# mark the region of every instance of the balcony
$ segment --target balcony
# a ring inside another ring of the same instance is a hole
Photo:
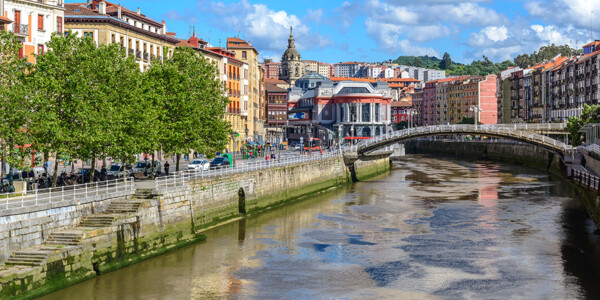
[[[150,53],[144,52],[143,56],[144,58],[144,60],[149,60],[150,55],[148,54]]]
[[[15,34],[21,36],[27,36],[29,32],[29,25],[23,24],[14,24],[13,26]]]
[[[142,52],[138,50],[136,54],[136,58],[139,59],[143,58],[142,57]]]
[[[128,49],[128,53],[131,55],[134,55],[134,49]]]

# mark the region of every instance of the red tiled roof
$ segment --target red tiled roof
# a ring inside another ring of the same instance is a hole
[[[6,17],[2,16],[0,16],[0,24],[9,24],[13,22],[13,21]]]
[[[90,22],[107,22],[113,25],[123,27],[140,33],[167,41],[173,43],[178,43],[178,39],[174,36],[164,35],[160,33],[139,28],[119,19],[112,15],[104,15],[99,13],[97,9],[93,9],[87,8],[85,3],[65,3],[65,23]]]
[[[598,40],[594,40],[596,41],[593,41],[589,43],[584,45],[583,47],[587,47],[593,45],[600,45],[600,41]]]

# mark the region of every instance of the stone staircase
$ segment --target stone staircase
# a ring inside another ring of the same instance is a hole
[[[42,266],[50,254],[63,251],[81,246],[85,233],[85,228],[99,228],[110,227],[118,220],[120,215],[128,215],[137,212],[141,205],[149,199],[153,198],[152,189],[138,189],[132,199],[113,201],[109,206],[105,212],[84,217],[77,228],[61,231],[51,233],[44,244],[15,252],[4,262],[5,265],[28,266]]]
[[[132,199],[134,200],[131,200],[113,201],[109,206],[105,212],[105,214],[116,214],[133,213],[137,212],[140,206],[144,201],[145,200]]]
[[[117,218],[113,215],[109,214],[93,214],[95,215],[91,215],[84,217],[79,225],[79,227],[87,227],[98,228],[107,227],[111,226],[116,219]]]
[[[58,232],[52,232],[44,244],[49,245],[56,245],[75,246],[80,245],[83,238],[83,232],[79,231],[62,231]]]
[[[12,254],[5,262],[6,265],[11,265],[34,266],[41,266],[49,255],[49,251],[45,251],[41,249],[31,249],[18,251]]]

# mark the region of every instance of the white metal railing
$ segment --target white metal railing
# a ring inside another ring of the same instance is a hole
[[[543,124],[507,124],[485,125],[468,125],[464,124],[456,125],[440,125],[410,128],[396,131],[371,138],[367,140],[363,140],[355,145],[349,145],[344,148],[344,152],[351,153],[355,153],[367,147],[392,140],[402,138],[407,138],[413,136],[420,136],[430,134],[453,134],[457,133],[472,134],[470,133],[479,134],[497,135],[511,137],[521,140],[526,140],[542,144],[569,153],[573,151],[573,147],[557,140],[532,132],[538,130],[554,130],[564,128],[566,125],[562,123],[547,123]]]
[[[117,179],[84,184],[32,190],[25,193],[8,193],[0,194],[0,213],[7,210],[52,203],[52,204],[75,200],[100,195],[107,195],[123,193],[123,192],[134,193],[136,189],[134,179],[130,178],[126,182],[122,179]]]
[[[595,154],[600,156],[600,146],[597,144],[591,144],[585,147],[585,148],[588,152],[595,153]]]
[[[332,158],[341,157],[341,152],[335,150],[333,151],[324,151],[322,154],[318,151],[313,151],[304,155],[282,157],[267,160],[259,158],[243,161],[235,165],[221,168],[202,171],[184,170],[168,176],[158,177],[155,180],[155,187],[158,191],[162,191],[180,187],[187,185],[188,181],[201,178],[215,177],[240,173],[251,172],[263,169],[274,168],[291,165]]]

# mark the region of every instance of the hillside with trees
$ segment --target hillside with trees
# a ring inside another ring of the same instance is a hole
[[[580,50],[576,50],[567,45],[558,46],[553,44],[552,45],[542,46],[539,50],[529,54],[522,54],[517,56],[514,61],[508,60],[498,63],[494,63],[487,57],[483,55],[482,60],[475,60],[470,64],[466,65],[458,63],[452,61],[450,54],[445,52],[442,59],[432,56],[401,56],[391,62],[401,65],[420,67],[441,70],[446,70],[446,76],[476,75],[482,75],[496,74],[505,69],[511,66],[518,66],[522,68],[526,68],[550,60],[559,54],[566,56],[580,55],[583,52]]]

